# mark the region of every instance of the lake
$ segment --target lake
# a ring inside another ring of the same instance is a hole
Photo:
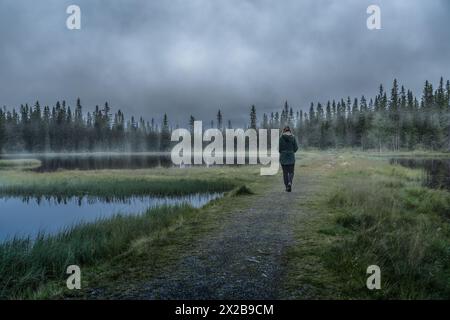
[[[10,160],[31,159],[35,159],[40,161],[41,165],[30,169],[36,172],[53,172],[59,170],[91,170],[114,169],[143,169],[159,167],[169,168],[174,166],[171,159],[170,153],[156,153],[144,152],[142,153],[95,153],[59,154],[26,154],[20,155],[16,154],[10,155],[0,155],[0,159]],[[250,162],[247,155],[245,158],[246,163]],[[186,165],[187,168],[194,165]],[[236,155],[234,161],[236,164]],[[206,165],[205,163],[200,165]]]
[[[50,172],[62,169],[67,170],[89,170],[112,169],[138,169],[160,167],[171,167],[172,165],[170,154],[152,153],[132,153],[128,154],[118,153],[105,153],[91,154],[36,154],[14,155],[6,155],[0,156],[0,159],[36,159],[40,161],[42,165],[32,170],[38,172]]]
[[[155,197],[151,196],[139,197],[131,197],[123,199],[104,199],[93,197],[85,197],[57,198],[53,197],[45,198],[36,198],[4,197],[0,198],[0,242],[11,238],[15,236],[20,237],[28,237],[35,238],[39,232],[44,232],[47,234],[54,234],[63,229],[84,222],[92,222],[98,219],[111,217],[118,214],[126,215],[139,214],[144,212],[149,208],[154,208],[165,205],[189,204],[196,208],[200,207],[217,198],[223,195],[219,193],[212,193],[210,194],[198,194],[176,197]]]
[[[424,185],[431,188],[442,188],[450,190],[450,158],[394,158],[390,160],[390,164],[398,164],[409,168],[418,169],[422,169],[424,172]]]

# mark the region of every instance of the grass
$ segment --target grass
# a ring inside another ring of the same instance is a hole
[[[197,178],[193,175],[189,176],[178,176],[159,174],[148,174],[148,172],[140,172],[128,170],[106,170],[89,173],[81,171],[67,171],[43,174],[31,172],[8,171],[0,176],[0,194],[7,196],[26,196],[43,197],[47,196],[62,197],[96,196],[101,197],[122,197],[136,195],[152,195],[171,196],[209,192],[222,192],[230,190],[236,186],[235,182],[230,179]],[[181,169],[171,169],[177,171]]]
[[[422,187],[423,176],[420,171],[389,164],[384,158],[361,152],[303,152],[296,171],[300,182],[308,184],[305,189],[308,193],[295,200],[299,214],[294,216],[292,223],[297,244],[288,249],[282,262],[286,268],[282,298],[387,299],[445,299],[450,297],[450,192]],[[43,174],[5,169],[0,175],[0,193],[42,195],[60,192],[64,195],[122,195],[150,193],[176,194],[201,190],[216,191],[232,190],[224,198],[216,200],[200,210],[187,207],[163,207],[135,217],[118,217],[72,228],[54,237],[41,236],[34,245],[28,240],[16,240],[0,246],[0,298],[41,298],[92,297],[92,288],[102,289],[94,297],[111,297],[138,288],[144,280],[165,271],[165,266],[173,265],[193,249],[193,243],[207,234],[213,234],[224,227],[222,221],[225,216],[250,207],[253,195],[265,192],[268,183],[280,183],[279,177],[259,177],[259,167],[244,167],[131,170],[67,171]],[[83,271],[82,285],[84,289],[76,293],[65,290],[65,268],[70,264],[80,264]],[[370,291],[366,287],[366,268],[374,263],[381,268],[381,290]]]
[[[39,235],[36,240],[26,239],[13,239],[0,245],[0,299],[11,299],[46,298],[60,295],[65,290],[62,285],[67,277],[65,273],[67,266],[75,264],[84,268],[96,268],[104,264],[109,266],[116,271],[120,270],[114,262],[117,258],[127,254],[130,250],[142,252],[142,246],[152,245],[166,235],[185,224],[199,219],[204,211],[218,201],[224,201],[219,199],[213,201],[204,208],[196,209],[187,205],[171,206],[164,206],[152,209],[140,215],[125,216],[117,215],[113,218],[101,219],[95,222],[82,224],[71,227],[53,236]],[[226,198],[244,195],[238,191],[244,188],[237,188],[226,194]],[[165,250],[165,245],[157,242],[157,251]],[[189,235],[190,239],[200,235],[196,232]],[[246,192],[253,193],[249,188],[245,187]],[[127,259],[127,264],[134,260]]]
[[[345,296],[352,298],[410,299],[433,299],[450,297],[450,227],[449,223],[450,213],[450,193],[446,191],[428,189],[421,186],[421,172],[388,164],[382,161],[375,161],[362,158],[350,158],[351,166],[334,171],[331,178],[339,183],[324,199],[323,205],[335,213],[332,222],[335,228],[334,243],[323,251],[323,258],[327,267],[337,275],[342,283],[342,291]],[[366,287],[366,270],[369,265],[377,265],[381,268],[382,280],[382,290],[369,291]]]
[[[0,245],[0,299],[13,298],[25,298],[30,297],[46,283],[57,280],[62,280],[67,277],[65,273],[67,266],[72,265],[86,266],[93,265],[112,258],[126,250],[132,241],[141,237],[164,229],[181,219],[186,219],[198,211],[188,206],[164,206],[149,210],[145,214],[133,216],[122,216],[118,215],[110,219],[98,221],[94,223],[82,224],[66,230],[54,236],[41,235],[34,241],[27,239],[15,239]]]
[[[243,185],[233,191],[232,193],[232,197],[233,196],[251,195],[255,193],[248,187],[249,186]]]
[[[152,209],[141,215],[131,216],[120,216],[87,224],[78,225],[63,231],[55,236],[40,235],[36,240],[26,239],[16,239],[0,244],[0,299],[18,299],[61,297],[72,293],[65,291],[66,267],[75,264],[81,266],[84,274],[106,265],[120,274],[126,274],[113,262],[131,251],[137,251],[144,246],[155,246],[150,260],[169,252],[167,244],[160,241],[163,236],[194,221],[201,221],[206,208],[195,209],[188,206],[176,206]],[[205,192],[231,191],[226,194],[226,198],[234,197],[233,203],[240,202],[236,197],[252,193],[252,188],[257,185],[254,178],[259,176],[259,169],[255,167],[237,168],[218,168],[207,168],[174,169],[123,170],[77,171],[65,171],[43,174],[26,171],[6,170],[0,177],[0,193],[4,195],[37,196],[77,196],[81,195],[114,196],[120,197],[135,194],[153,194],[172,195]],[[98,281],[94,271],[90,276],[83,276],[83,281]],[[185,236],[191,239],[199,235],[197,231]],[[126,260],[126,265],[131,261],[143,263],[139,258]],[[164,257],[168,260],[173,259],[177,254]],[[222,200],[213,200],[209,206]]]
[[[297,172],[301,181],[308,183],[310,192],[298,201],[299,215],[293,223],[297,244],[292,246],[285,254],[286,274],[283,284],[283,298],[297,299],[449,299],[450,292],[450,195],[448,191],[428,189],[422,186],[423,175],[421,171],[390,164],[386,158],[374,157],[367,152],[315,152],[313,160],[299,162]],[[381,290],[367,290],[366,281],[369,276],[366,272],[369,265],[378,265],[381,269]]]
[[[41,163],[39,160],[29,159],[17,159],[7,160],[5,159],[1,160],[0,158],[0,170],[4,170],[9,169],[7,170],[14,169],[30,169],[39,167]]]
[[[84,272],[82,290],[78,291],[63,290],[62,292],[55,290],[49,294],[45,292],[39,294],[39,298],[54,297],[58,298],[65,297],[91,299],[133,299],[149,279],[168,272],[173,272],[172,268],[183,259],[195,254],[196,243],[205,237],[215,235],[225,231],[228,225],[223,222],[231,215],[235,214],[236,210],[249,207],[254,200],[253,194],[258,194],[264,191],[264,183],[259,182],[250,182],[248,188],[251,194],[236,194],[237,188],[228,193],[222,198],[216,199],[197,211],[197,214],[191,215],[179,220],[168,227],[158,232],[146,235],[132,242],[126,251],[114,258],[88,268],[83,268]]]

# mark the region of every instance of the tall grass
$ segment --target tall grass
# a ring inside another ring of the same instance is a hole
[[[113,257],[127,250],[132,241],[169,227],[179,219],[184,219],[191,215],[195,214],[198,210],[186,205],[178,206],[164,206],[149,210],[144,215],[128,216],[122,216],[118,215],[113,218],[76,226],[69,228],[54,236],[39,235],[34,241],[30,239],[14,239],[0,245],[0,299],[23,298],[31,297],[41,286],[53,280],[61,280],[62,286],[67,275],[65,273],[68,265],[88,266]]]
[[[39,160],[31,159],[0,159],[0,170],[9,169],[29,169],[39,167],[41,163]]]
[[[58,197],[76,197],[89,195],[92,196],[104,197],[142,195],[152,195],[171,196],[211,192],[223,192],[231,190],[235,185],[230,180],[212,180],[165,178],[157,178],[151,179],[135,177],[131,178],[115,178],[112,176],[88,176],[80,178],[74,176],[61,179],[56,179],[46,178],[14,181],[0,184],[0,194],[11,196],[24,196],[43,197],[47,196]]]
[[[19,298],[33,298],[38,290],[46,290],[48,284],[54,281],[63,285],[67,276],[65,272],[68,265],[75,264],[81,266],[97,266],[99,262],[106,261],[123,253],[137,240],[157,234],[167,228],[196,215],[198,210],[186,205],[180,206],[168,206],[152,209],[140,216],[117,216],[109,219],[71,227],[54,236],[41,235],[34,239],[14,239],[0,245],[0,299]],[[5,196],[36,197],[54,197],[58,198],[90,196],[105,198],[118,198],[137,195],[149,195],[172,196],[202,193],[226,192],[259,176],[259,169],[251,167],[243,169],[231,168],[218,168],[214,169],[192,168],[188,170],[174,169],[124,170],[74,171],[62,171],[43,174],[29,171],[5,170],[0,173],[0,195]],[[239,192],[235,191],[232,195],[251,191],[241,188]]]
[[[422,187],[416,178],[418,173],[412,170],[381,164],[371,163],[372,167],[350,169],[339,176],[340,185],[329,195],[327,204],[331,210],[338,213],[335,217],[335,224],[344,229],[337,242],[324,255],[327,265],[341,275],[347,295],[353,297],[413,299],[450,298],[450,192],[433,190]],[[381,268],[382,290],[369,291],[366,287],[367,267],[374,264]]]

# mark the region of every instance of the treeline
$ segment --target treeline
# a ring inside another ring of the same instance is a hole
[[[262,115],[262,119],[258,119],[256,107],[251,106],[248,128],[281,128],[287,125],[292,126],[302,147],[315,147],[323,149],[349,147],[365,149],[411,150],[415,149],[450,150],[450,81],[445,81],[441,78],[438,86],[435,90],[432,84],[426,80],[421,98],[416,97],[411,90],[407,90],[395,80],[388,93],[381,84],[376,96],[369,99],[363,96],[359,98],[351,98],[329,101],[325,104],[311,104],[308,113],[301,110],[296,111],[286,102],[282,110]],[[149,121],[132,117],[128,121],[122,111],[112,112],[107,102],[101,109],[98,105],[92,112],[85,113],[78,98],[74,110],[64,102],[58,102],[52,107],[46,106],[42,108],[38,101],[33,106],[23,105],[17,110],[0,109],[0,152],[72,152],[107,151],[162,151],[170,149],[171,143],[170,139],[172,130],[166,113],[159,124],[153,118]],[[210,121],[209,127],[215,127],[221,129],[232,128],[231,121],[224,122],[223,113],[219,110],[214,120]],[[191,115],[186,125],[192,129],[195,117]]]
[[[165,114],[161,123],[157,124],[154,119],[145,122],[143,118],[137,120],[132,116],[128,121],[120,110],[113,114],[107,102],[101,109],[97,105],[94,111],[84,114],[80,99],[78,98],[73,112],[71,107],[66,105],[65,101],[56,103],[52,108],[46,106],[42,108],[37,101],[34,106],[22,105],[18,111],[14,109],[10,111],[4,107],[0,112],[0,151],[7,152],[70,152],[103,151],[156,151],[168,149],[170,144],[170,130],[167,115]]]
[[[380,85],[378,95],[368,101],[366,97],[342,99],[338,101],[328,101],[324,106],[320,103],[311,105],[308,113],[300,111],[296,119],[292,120],[292,111],[288,111],[287,106],[283,111],[284,117],[288,116],[288,122],[295,123],[296,133],[300,142],[304,146],[310,146],[324,149],[329,148],[350,147],[368,149],[410,150],[417,149],[450,150],[450,81],[445,82],[441,77],[438,87],[434,90],[432,84],[426,80],[422,95],[418,100],[411,90],[407,90],[395,80],[389,93]]]
[[[441,77],[438,88],[433,90],[433,85],[426,80],[421,98],[417,98],[411,90],[406,90],[404,86],[399,87],[397,80],[393,81],[392,87],[388,93],[381,84],[378,93],[375,97],[368,100],[365,96],[358,98],[351,98],[329,101],[325,104],[319,103],[311,103],[308,113],[300,110],[296,112],[286,102],[282,111],[264,115],[259,127],[266,128],[281,128],[287,125],[293,128],[300,143],[303,147],[313,147],[323,149],[348,147],[366,150],[370,149],[405,150],[421,149],[444,150],[450,150],[450,81],[445,82]],[[254,105],[250,112],[250,127],[256,127],[256,113]]]

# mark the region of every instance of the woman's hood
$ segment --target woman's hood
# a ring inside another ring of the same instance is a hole
[[[290,132],[285,132],[282,134],[282,138],[286,140],[287,141],[292,140],[294,138],[292,133]]]

